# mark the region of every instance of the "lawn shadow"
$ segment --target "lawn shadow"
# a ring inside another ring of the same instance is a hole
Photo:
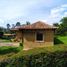
[[[63,44],[64,44],[62,41],[55,37],[54,40],[54,45]]]

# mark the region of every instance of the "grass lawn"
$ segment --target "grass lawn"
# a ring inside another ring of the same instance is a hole
[[[34,48],[26,51],[24,50],[22,49],[24,48],[19,48],[15,49],[17,48],[14,49],[14,47],[7,47],[9,46],[5,47],[0,47],[0,59],[2,59],[2,60],[9,57],[14,56],[18,55],[16,56],[26,55],[32,55],[41,53],[48,52],[61,51],[65,51],[63,50],[67,51],[67,36],[57,36],[58,39],[64,43],[59,45],[58,44],[53,46],[47,47],[43,47],[39,48],[38,46],[38,48]],[[22,50],[17,53],[14,52],[18,50],[18,49]],[[5,41],[4,40],[4,42],[5,42]],[[9,42],[9,41],[8,40],[8,42]],[[5,53],[4,54],[4,52],[5,52]]]
[[[5,54],[13,52],[15,53],[21,50],[21,49],[20,45],[19,47],[9,46],[1,46],[0,49],[0,55],[3,54]]]
[[[67,51],[67,45],[55,45],[55,46],[50,46],[50,47],[38,47],[38,48],[34,48],[29,50],[24,50],[22,48],[19,47],[19,48],[15,48],[15,47],[0,47],[0,61],[4,60],[4,59],[7,59],[7,58],[12,58],[12,57],[20,57],[20,56],[30,56],[30,55],[36,55],[41,53],[51,53],[51,52],[55,52],[55,51]],[[3,54],[1,53],[1,49],[2,51],[5,51],[5,53]],[[19,52],[14,52],[16,51],[19,50]],[[15,48],[15,50],[12,50],[13,48]],[[10,51],[8,51],[9,49],[10,48]],[[11,49],[12,48],[12,49]],[[11,50],[12,50],[12,51]],[[7,53],[6,52],[7,52]]]
[[[59,46],[59,44],[53,46],[47,47],[38,48],[40,47],[36,48],[34,48],[26,51],[22,50],[18,53],[21,55],[23,55],[21,54],[25,55],[29,54],[27,55],[34,54],[35,54],[43,52],[51,52],[58,51],[62,51],[66,50],[67,52],[67,36],[57,36],[57,40],[58,39],[62,42],[64,43],[62,45],[61,42]]]
[[[4,39],[0,39],[0,42],[11,42],[11,40]]]
[[[26,51],[22,50],[18,53],[14,54],[13,53],[11,54],[5,55],[0,57],[0,64],[1,66],[0,67],[35,67],[35,66],[32,65],[36,65],[36,67],[42,67],[43,67],[42,65],[44,65],[44,66],[45,67],[66,67],[67,65],[66,66],[67,62],[67,56],[66,58],[67,54],[66,56],[67,52],[67,45],[54,45],[56,46],[48,47],[44,47],[32,49]],[[49,66],[52,65],[54,66]]]
[[[10,57],[16,54],[22,50],[23,48],[21,46],[17,47],[11,46],[4,46],[0,47],[0,61]]]
[[[35,48],[25,51],[26,50],[21,50],[19,53],[19,55],[35,55],[40,53],[44,53],[45,52],[46,53],[58,51],[67,51],[67,45],[54,45],[56,46],[45,47],[41,47]]]
[[[67,45],[67,36],[58,36],[57,38],[65,44]]]

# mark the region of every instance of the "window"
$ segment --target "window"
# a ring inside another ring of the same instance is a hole
[[[37,32],[36,35],[36,41],[43,41],[43,33]]]

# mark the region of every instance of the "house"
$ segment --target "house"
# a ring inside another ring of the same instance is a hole
[[[49,25],[44,22],[40,21],[38,21],[34,23],[29,25],[18,26],[13,29],[15,32],[16,30],[16,40],[21,41],[22,40],[24,48],[32,48],[39,47],[52,46],[54,45],[54,33],[56,29],[56,27]]]

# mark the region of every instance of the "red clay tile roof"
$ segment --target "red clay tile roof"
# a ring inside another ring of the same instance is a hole
[[[57,27],[52,26],[45,23],[41,21],[38,21],[34,23],[29,25],[19,26],[15,28],[17,29],[56,29]]]

